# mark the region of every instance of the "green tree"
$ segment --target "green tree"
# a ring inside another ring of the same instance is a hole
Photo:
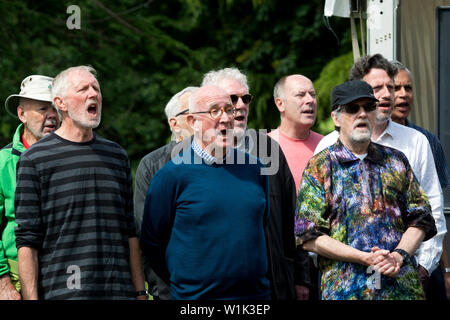
[[[353,64],[353,53],[349,52],[333,59],[323,68],[318,79],[313,83],[316,90],[318,108],[316,125],[312,129],[323,134],[327,134],[334,130],[334,125],[330,115],[331,113],[331,92],[334,87],[348,80],[349,72]]]
[[[4,77],[0,83],[0,97],[4,100],[9,95],[17,92],[21,80],[31,74],[55,75],[67,67],[83,64],[90,64],[97,70],[103,96],[104,117],[98,131],[102,136],[117,142],[127,150],[134,169],[144,154],[168,142],[170,134],[163,110],[171,96],[185,87],[200,84],[203,74],[212,69],[235,66],[248,75],[251,91],[255,98],[250,108],[249,128],[275,128],[279,122],[279,115],[274,105],[272,94],[274,83],[285,74],[300,73],[316,80],[325,64],[336,57],[351,50],[347,19],[335,19],[333,28],[340,38],[340,44],[323,22],[323,0],[314,0],[298,2],[269,0],[220,0],[214,1],[184,0],[81,0],[76,3],[81,9],[81,30],[69,30],[65,24],[70,15],[66,11],[73,1],[42,0],[8,1],[0,0],[0,73]],[[0,144],[5,145],[10,141],[18,120],[5,116],[0,118]],[[315,86],[323,96],[322,85],[319,81]],[[321,122],[325,119],[320,115],[318,131],[323,132]]]

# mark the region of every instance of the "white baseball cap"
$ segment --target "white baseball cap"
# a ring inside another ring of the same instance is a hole
[[[17,118],[17,113],[16,109],[19,104],[19,98],[26,98],[40,101],[51,102],[51,91],[53,78],[45,76],[39,75],[30,75],[23,80],[21,84],[21,89],[19,94],[15,94],[11,95],[6,99],[5,104],[5,108],[8,113]]]

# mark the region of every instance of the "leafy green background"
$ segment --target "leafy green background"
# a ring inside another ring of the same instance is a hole
[[[286,74],[301,73],[313,80],[318,96],[318,121],[313,129],[323,134],[331,131],[329,94],[332,88],[346,79],[352,62],[349,20],[334,17],[330,20],[335,36],[326,26],[323,15],[324,0],[292,1],[258,0],[203,0],[123,0],[61,1],[57,0],[35,1],[0,1],[0,96],[3,102],[9,94],[18,93],[20,82],[30,74],[56,75],[60,71],[73,65],[90,64],[97,70],[103,96],[103,118],[97,133],[122,145],[127,151],[134,170],[145,154],[169,141],[170,133],[163,110],[172,95],[187,86],[200,84],[203,74],[212,69],[235,66],[248,75],[251,93],[256,97],[250,107],[249,127],[257,129],[278,127],[279,115],[273,102],[273,86],[278,79]],[[11,139],[18,121],[3,112],[0,118],[0,145],[6,145]],[[78,5],[81,10],[81,30],[70,30],[65,26],[70,14],[66,12],[68,5]]]

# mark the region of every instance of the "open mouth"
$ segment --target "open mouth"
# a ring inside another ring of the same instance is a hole
[[[367,129],[368,127],[368,123],[366,122],[361,122],[357,124],[356,124],[355,128]]]
[[[236,118],[235,116],[235,121],[244,121],[245,119],[245,117],[243,116],[237,116]]]
[[[56,125],[52,124],[46,124],[48,125],[44,125],[44,131],[47,131],[48,132],[56,130]]]
[[[92,115],[96,115],[97,113],[97,104],[93,103],[94,104],[90,104],[87,109],[88,113]]]
[[[312,115],[314,114],[314,110],[312,109],[305,109],[307,110],[303,110],[301,113],[303,114]]]
[[[391,106],[392,105],[388,102],[381,102],[383,103],[379,103],[378,106],[380,108],[390,108]]]
[[[405,109],[409,109],[409,103],[407,102],[402,102],[395,105],[396,108]]]

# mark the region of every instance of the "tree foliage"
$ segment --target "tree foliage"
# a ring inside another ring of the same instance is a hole
[[[330,116],[331,112],[331,92],[334,87],[348,80],[350,70],[353,64],[353,56],[352,52],[349,52],[333,59],[323,68],[318,79],[313,83],[316,90],[318,107],[316,124],[312,129],[323,134],[326,134],[334,130],[334,125]]]
[[[32,73],[53,76],[71,65],[90,64],[96,69],[102,90],[104,109],[102,123],[97,131],[105,137],[117,142],[126,149],[134,168],[146,153],[166,143],[170,134],[163,110],[171,96],[185,87],[200,84],[203,74],[212,69],[234,66],[240,68],[249,77],[250,91],[255,97],[250,109],[249,128],[276,128],[280,117],[274,105],[272,94],[274,83],[285,74],[300,73],[314,80],[318,79],[326,62],[351,50],[347,19],[335,20],[334,30],[340,37],[340,44],[323,22],[323,0],[295,1],[255,0],[220,0],[214,1],[184,0],[98,0],[62,1],[56,0],[34,1],[0,1],[0,95],[3,100],[12,93],[17,93],[21,80]],[[338,63],[315,82],[320,97],[329,95],[330,81],[341,71]],[[9,143],[18,121],[5,115],[0,118],[0,144]],[[69,30],[65,24],[70,15],[66,11],[70,4],[79,5],[81,12],[81,30]],[[320,123],[316,127],[320,131],[328,130],[321,123],[327,118],[324,113],[319,116]]]

